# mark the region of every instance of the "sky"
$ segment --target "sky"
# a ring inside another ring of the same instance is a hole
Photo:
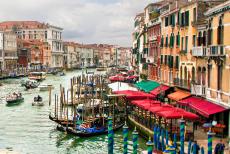
[[[47,23],[64,28],[63,37],[65,41],[75,41],[81,43],[104,43],[118,45],[127,47],[132,45],[132,41],[131,34],[134,28],[134,18],[136,14],[142,12],[145,6],[155,0],[0,0],[1,7],[0,8],[0,21],[25,20],[34,20]]]

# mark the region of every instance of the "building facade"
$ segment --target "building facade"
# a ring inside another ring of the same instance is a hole
[[[0,66],[1,71],[14,72],[17,68],[17,61],[18,57],[17,52],[17,38],[15,34],[11,32],[0,32]]]

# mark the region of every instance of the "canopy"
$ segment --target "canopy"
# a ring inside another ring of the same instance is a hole
[[[155,106],[160,105],[161,102],[159,101],[147,99],[143,100],[135,100],[131,101],[132,104],[137,106],[145,110],[146,110],[151,107]]]
[[[139,76],[134,75],[126,77],[127,80],[132,80],[136,78],[139,78],[137,77]]]
[[[179,104],[188,106],[190,107],[197,112],[205,117],[209,118],[209,116],[220,112],[226,111],[227,109],[221,106],[208,101],[204,99],[192,96],[192,97],[187,98],[183,100],[179,101]]]
[[[145,99],[149,98],[147,99],[151,99],[156,98],[152,95],[141,91],[125,90],[121,90],[123,91],[114,91],[115,94],[125,94],[127,98],[127,99],[132,100],[138,100]]]
[[[142,80],[142,81],[135,84],[135,86],[141,90],[145,91],[146,92],[150,92],[151,91],[160,85],[159,83],[152,81],[146,80]]]
[[[169,98],[173,100],[178,101],[190,96],[192,95],[188,92],[184,91],[176,91],[176,92],[169,94],[168,97]]]
[[[149,111],[155,114],[155,113],[163,111],[167,111],[173,108],[173,106],[166,104],[164,104],[160,106],[156,106],[148,108]]]
[[[190,112],[188,112],[182,109],[176,108],[171,108],[170,110],[158,112],[156,113],[157,115],[167,119],[179,119],[181,118],[193,120],[200,118],[198,116]]]
[[[111,88],[113,92],[114,91],[119,91],[128,90],[137,91],[137,88],[131,86],[130,84],[122,82],[113,82],[115,83],[108,84],[109,88]]]
[[[118,76],[113,76],[109,77],[109,80],[112,82],[120,81],[124,81],[125,79],[125,77],[121,76],[116,75]]]
[[[159,86],[151,91],[150,90],[150,94],[152,94],[156,96],[162,92],[163,92],[169,89],[170,87],[165,85],[161,85]]]

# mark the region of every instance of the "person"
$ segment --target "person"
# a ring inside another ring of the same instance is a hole
[[[192,154],[199,154],[200,148],[198,144],[197,145],[197,141],[194,141],[194,145],[193,143],[191,150]]]
[[[42,99],[40,95],[37,96],[37,101],[41,101]]]
[[[225,145],[222,141],[222,139],[220,139],[220,142],[216,144],[214,152],[216,154],[224,154]]]

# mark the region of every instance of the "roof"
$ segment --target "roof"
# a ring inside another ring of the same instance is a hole
[[[209,116],[217,113],[226,111],[227,109],[217,104],[215,104],[209,101],[202,98],[197,97],[193,96],[188,98],[187,98],[183,100],[179,101],[179,104],[183,105],[188,106],[194,110],[195,111],[204,116],[208,118]]]
[[[191,96],[191,93],[185,91],[179,90],[175,92],[168,95],[168,99],[169,98],[173,100],[178,101],[190,96]]]
[[[135,100],[148,99],[153,99],[154,97],[153,95],[140,91],[127,90],[124,90],[120,91],[114,91],[115,94],[125,94],[127,98],[127,99],[131,100]]]
[[[151,91],[160,85],[158,82],[147,80],[142,80],[142,81],[135,84],[135,85],[137,88],[146,92],[150,92]]]
[[[230,9],[230,1],[229,0],[216,6],[210,9],[204,13],[206,16],[209,16],[220,13],[221,12],[226,11]]]
[[[160,85],[160,86],[156,88],[151,91],[150,90],[150,94],[152,94],[156,96],[162,92],[163,92],[169,89],[171,87],[164,85]]]

